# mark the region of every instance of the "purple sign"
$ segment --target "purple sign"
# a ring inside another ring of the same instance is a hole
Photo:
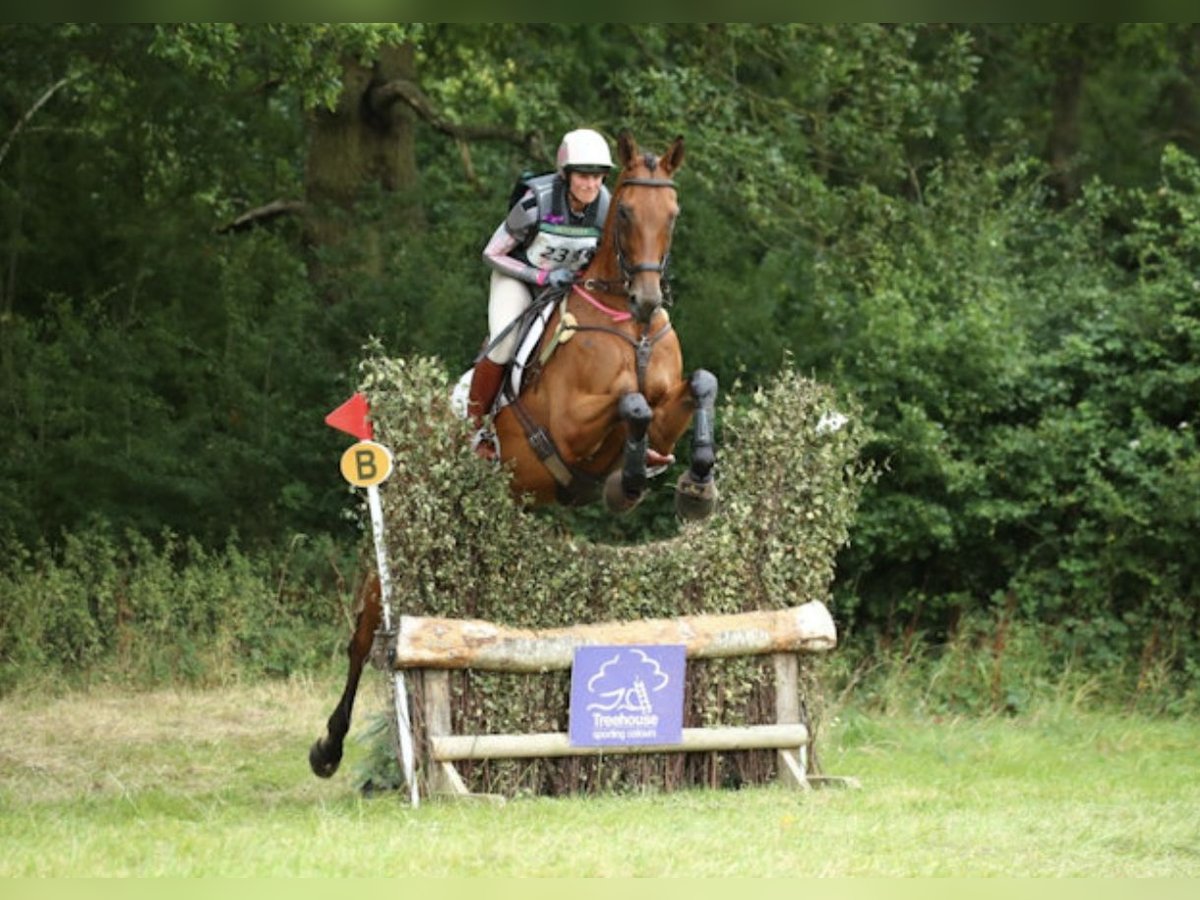
[[[622,645],[618,646],[582,646],[575,649],[571,680],[569,741],[572,746],[669,745],[681,743],[686,648],[682,645]]]

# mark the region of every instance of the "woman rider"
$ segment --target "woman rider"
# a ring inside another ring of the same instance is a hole
[[[507,366],[516,353],[518,336],[516,329],[504,330],[530,306],[536,288],[566,289],[594,255],[606,217],[610,196],[603,182],[613,165],[607,141],[593,129],[576,129],[564,135],[557,152],[557,172],[527,180],[528,189],[496,229],[483,251],[483,260],[492,268],[488,309],[489,345],[474,367],[468,397],[467,412],[478,431],[474,445],[481,456],[492,457],[495,451],[490,436],[483,433],[484,419],[491,411]]]

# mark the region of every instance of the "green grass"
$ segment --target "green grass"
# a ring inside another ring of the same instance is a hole
[[[29,693],[0,700],[0,876],[664,876],[1200,876],[1200,721],[1168,720],[1045,706],[1018,718],[934,719],[843,711],[826,731],[822,745],[825,771],[860,778],[861,791],[824,790],[803,794],[778,788],[561,799],[516,799],[500,807],[477,801],[430,802],[412,811],[396,796],[361,798],[348,772],[369,753],[364,743],[351,743],[340,774],[325,782],[308,773],[307,750],[335,700],[339,684],[323,677],[201,691],[126,692],[106,688],[49,698]],[[360,701],[359,726],[385,703],[381,691],[366,690]]]

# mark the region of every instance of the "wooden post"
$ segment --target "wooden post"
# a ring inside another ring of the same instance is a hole
[[[448,670],[421,670],[424,682],[424,708],[428,751],[425,756],[429,763],[428,785],[431,793],[465,796],[471,794],[451,761],[436,760],[432,749],[437,740],[451,735],[451,709]]]
[[[775,674],[775,694],[776,722],[781,725],[801,723],[798,681],[799,660],[795,653],[778,653],[773,655]],[[801,755],[801,748],[807,741],[807,735],[805,741],[795,747],[781,748],[777,751],[780,781],[788,785],[803,789],[808,789],[806,765]]]
[[[612,745],[606,746],[572,745],[567,733],[457,735],[436,737],[430,741],[432,758],[439,761],[530,758],[573,756],[604,756],[654,753],[723,751],[796,747],[808,741],[807,729],[799,723],[788,725],[764,725],[688,728],[682,729],[681,743],[666,745]]]

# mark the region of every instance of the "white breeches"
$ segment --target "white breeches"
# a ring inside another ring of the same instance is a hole
[[[532,301],[531,287],[520,280],[492,271],[491,278],[488,311],[489,343],[528,307]],[[496,345],[487,353],[487,357],[497,364],[505,364],[511,361],[517,350],[518,332],[515,327]]]

